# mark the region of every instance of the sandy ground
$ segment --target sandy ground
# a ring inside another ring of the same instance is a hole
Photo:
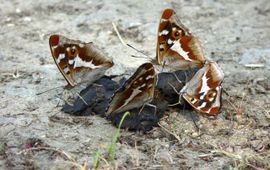
[[[77,1],[51,0],[21,1],[17,0],[7,1],[2,0],[0,7],[0,107],[0,169],[61,169],[75,167],[75,169],[84,168],[79,166],[85,164],[87,168],[93,168],[95,153],[100,150],[101,156],[99,168],[138,169],[253,169],[259,168],[270,169],[270,62],[270,4],[268,0],[243,0],[169,1],[133,1],[123,0]],[[50,34],[56,33],[64,35],[70,38],[94,42],[114,59],[115,65],[113,69],[109,70],[108,74],[116,74],[131,73],[142,63],[147,60],[130,57],[139,54],[121,44],[114,31],[111,23],[115,22],[124,39],[150,56],[155,56],[155,49],[157,25],[162,11],[167,7],[174,8],[181,20],[194,34],[198,36],[204,47],[206,54],[216,60],[225,72],[224,88],[230,96],[223,94],[223,105],[222,113],[215,119],[210,119],[191,111],[171,112],[160,122],[162,126],[154,129],[146,134],[122,130],[120,140],[116,146],[116,158],[114,167],[107,159],[109,145],[116,130],[109,122],[99,116],[83,117],[74,117],[61,113],[59,105],[64,104],[61,99],[62,89],[53,90],[37,97],[36,93],[58,86],[65,85],[65,81],[55,65],[51,56],[48,44],[48,38]],[[201,131],[197,131],[190,116],[194,116]]]

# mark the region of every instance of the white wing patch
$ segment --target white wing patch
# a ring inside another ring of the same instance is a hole
[[[181,45],[179,41],[175,41],[173,46],[170,48],[174,51],[177,52],[182,56],[183,56],[185,60],[189,61],[193,61],[189,58],[188,53],[189,52],[185,52],[181,47]]]
[[[206,106],[207,102],[203,102],[198,108],[199,109],[204,108]]]
[[[202,86],[199,93],[206,92],[210,90],[210,88],[208,86],[207,82],[209,78],[206,77],[206,73],[204,73],[204,75],[202,77]]]
[[[87,67],[92,69],[96,69],[101,67],[103,66],[97,66],[93,64],[93,60],[92,60],[89,62],[84,61],[77,55],[75,58],[74,68],[81,67]]]
[[[169,20],[167,19],[163,19],[163,18],[159,21],[162,22],[167,22]]]

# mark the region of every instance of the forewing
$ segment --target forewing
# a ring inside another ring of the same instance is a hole
[[[153,97],[154,93],[154,89],[156,82],[156,77],[154,68],[152,64],[150,63],[146,63],[142,65],[141,65],[133,75],[125,82],[123,86],[116,91],[111,100],[108,108],[106,114],[108,116],[113,113],[117,113],[122,112],[133,109],[133,108],[137,108],[151,101]]]
[[[49,41],[51,52],[55,62],[58,68],[70,86],[74,87],[76,85],[85,82],[89,83],[94,81],[103,76],[107,69],[113,66],[112,60],[108,58],[96,47],[91,43],[85,43],[81,41],[68,39],[63,36],[59,35],[51,35]]]
[[[171,9],[165,9],[161,17],[159,26],[158,31],[156,54],[157,56],[156,60],[157,60],[159,64],[163,64],[165,61],[167,65],[181,69],[187,69],[195,67],[202,67],[205,61],[205,57],[200,43],[198,39],[191,34],[188,29],[181,22],[174,11]]]

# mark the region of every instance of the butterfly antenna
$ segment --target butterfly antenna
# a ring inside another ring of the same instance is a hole
[[[145,56],[146,57],[139,57],[142,58],[151,59],[151,57],[147,55],[142,51],[139,50],[130,44],[126,44],[126,45],[134,50],[139,53]],[[133,57],[134,57],[134,56],[133,55]],[[137,56],[137,58],[138,58],[138,57]]]
[[[162,71],[163,73],[164,66],[165,68],[166,61],[164,61],[162,65],[161,73]]]
[[[223,91],[227,96],[231,97],[231,96],[223,87]]]
[[[194,124],[198,132],[199,130],[200,132],[200,129],[198,125],[197,126],[196,122],[194,118],[194,114],[191,114],[191,117]]]
[[[40,95],[53,90],[63,87],[64,86],[60,86],[56,87],[46,90],[42,92],[36,93],[36,95]]]
[[[151,60],[151,57],[150,57],[143,52],[139,50],[131,45],[125,42],[119,32],[115,23],[113,21],[112,23],[113,27],[115,32],[116,32],[117,36],[122,44],[122,45],[127,46],[140,53],[147,57],[149,59],[150,58]]]

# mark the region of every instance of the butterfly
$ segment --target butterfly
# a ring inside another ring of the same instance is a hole
[[[180,97],[189,103],[196,111],[210,115],[217,115],[222,105],[221,101],[222,87],[222,83],[224,76],[223,72],[218,66],[216,62],[212,61],[204,55],[203,49],[197,37],[196,37],[190,33],[189,29],[183,24],[172,9],[165,9],[161,17],[158,32],[156,54],[157,52],[156,59],[159,64],[163,64],[165,63],[170,67],[175,68],[179,70],[184,70],[194,68],[199,68],[195,75],[190,79],[180,91]]]
[[[153,64],[149,63],[145,63],[140,66],[132,76],[117,90],[116,91],[111,99],[111,100],[106,112],[106,116],[109,117],[113,116],[116,113],[124,112],[133,109],[138,108],[147,104],[151,102],[153,98],[157,78]]]
[[[218,114],[221,108],[222,104],[222,83],[224,76],[224,74],[217,64],[216,62],[209,62],[204,65],[201,69],[200,68],[187,84],[181,89],[180,93],[179,93],[182,98],[186,101],[197,111],[205,114],[210,116],[214,116]]]
[[[68,84],[65,88],[72,88],[81,83],[86,83],[90,84],[102,77],[105,73],[105,71],[114,65],[113,61],[101,52],[92,42],[88,43],[83,42],[78,40],[72,40],[60,35],[51,35],[49,39],[49,45],[51,50],[52,56],[59,70],[63,76],[66,80]]]
[[[167,64],[170,68],[174,68],[183,70],[192,68],[196,67],[201,68],[204,64],[207,59],[204,54],[203,50],[199,41],[196,37],[192,35],[187,27],[183,25],[177,16],[175,12],[171,9],[165,9],[161,17],[158,29],[157,41],[156,54],[156,60],[158,64]]]

